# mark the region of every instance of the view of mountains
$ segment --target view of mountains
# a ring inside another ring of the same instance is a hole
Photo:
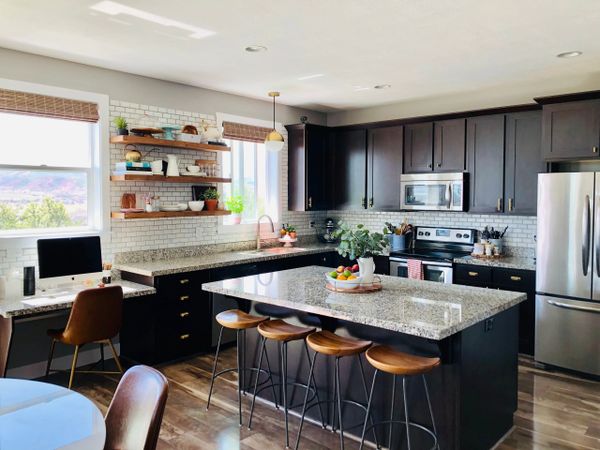
[[[87,196],[86,175],[82,173],[55,172],[18,170],[0,170],[0,203],[10,204],[15,206],[37,201],[48,196],[67,205],[85,205]]]

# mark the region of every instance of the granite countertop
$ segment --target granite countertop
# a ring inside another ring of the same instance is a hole
[[[514,256],[508,256],[504,257],[487,259],[483,258],[476,258],[469,256],[459,258],[455,258],[453,263],[460,264],[468,264],[492,267],[504,268],[536,271],[536,262],[534,258]]]
[[[381,276],[383,287],[382,291],[365,294],[347,294],[331,292],[325,288],[325,275],[330,269],[318,265],[301,268],[226,280],[203,284],[203,289],[210,292],[293,309],[435,340],[441,340],[526,300],[526,295],[521,293],[406,279],[397,277]]]
[[[73,302],[77,293],[85,288],[81,286],[77,287],[53,290],[49,293],[38,292],[35,296],[25,297],[21,293],[14,295],[7,294],[6,298],[0,300],[0,316],[6,318],[24,316],[71,308]],[[110,285],[121,285],[124,292],[124,298],[129,298],[152,294],[156,292],[155,288],[123,280],[118,280]]]
[[[208,254],[190,257],[160,259],[154,260],[129,263],[117,263],[113,267],[118,270],[151,277],[223,267],[239,264],[261,262],[296,256],[321,253],[331,251],[335,251],[336,245],[318,244],[312,244],[299,247],[288,248],[278,247],[263,248],[259,255],[252,250],[232,251]]]

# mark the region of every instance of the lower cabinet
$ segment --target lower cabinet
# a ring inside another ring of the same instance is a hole
[[[519,352],[526,354],[533,355],[534,351],[535,325],[535,271],[500,268],[475,265],[456,264],[454,268],[454,284],[466,285],[480,287],[520,292],[527,294],[527,300],[523,302],[519,305]]]

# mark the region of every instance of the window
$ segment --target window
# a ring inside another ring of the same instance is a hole
[[[36,235],[98,228],[96,208],[100,209],[99,195],[95,195],[99,175],[97,169],[98,124],[92,122],[6,112],[0,112],[0,236],[27,235],[34,230]]]
[[[244,204],[244,209],[241,215],[242,223],[255,223],[261,215],[268,214],[275,222],[279,222],[280,206],[279,192],[280,188],[279,153],[267,152],[264,144],[260,143],[230,139],[226,141],[231,148],[231,152],[223,152],[221,162],[223,170],[223,177],[232,178],[232,184],[223,184],[222,191],[222,201],[226,202],[231,196],[240,196]],[[223,223],[227,225],[235,224],[233,216],[225,216]]]

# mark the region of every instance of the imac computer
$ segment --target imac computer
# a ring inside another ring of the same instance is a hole
[[[98,235],[89,237],[82,237],[47,239],[40,239],[37,243],[39,270],[39,283],[40,289],[44,290],[81,283],[86,280],[93,279],[102,279],[102,264],[100,238]]]

